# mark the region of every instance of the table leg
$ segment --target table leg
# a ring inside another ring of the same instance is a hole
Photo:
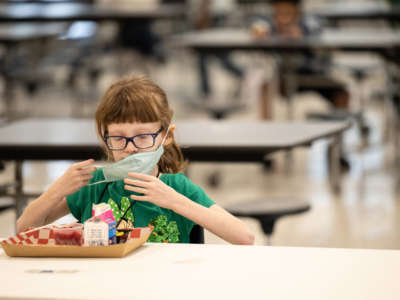
[[[400,157],[398,151],[400,144],[400,134],[399,129],[400,131],[400,126],[399,111],[396,111],[396,117],[394,121],[394,126],[395,130],[394,135],[394,142],[393,140],[394,148],[394,171],[395,185],[395,189],[397,193],[400,192],[400,177],[399,173],[400,165]]]
[[[23,184],[22,169],[23,161],[16,161],[15,166],[15,174],[14,172],[15,179],[15,197],[16,217],[18,218],[22,213],[26,203],[26,200],[23,193]]]
[[[334,136],[330,146],[331,148],[329,152],[329,173],[330,177],[329,177],[332,190],[335,194],[339,194],[341,192],[340,175],[340,161],[341,139],[341,135],[339,134]]]
[[[391,139],[390,139],[396,131],[395,123],[396,123],[394,119],[396,114],[396,108],[392,101],[393,93],[392,79],[391,72],[390,64],[386,61],[384,64],[385,75],[386,73],[385,79],[386,91],[384,97],[384,101],[383,110],[384,122],[383,139],[385,143],[390,143]]]
[[[15,92],[14,90],[15,86],[14,80],[9,73],[10,66],[12,66],[15,58],[13,54],[17,51],[16,44],[12,43],[6,46],[5,52],[4,56],[3,61],[0,67],[1,74],[4,80],[6,88],[4,90],[2,97],[5,103],[5,106],[3,114],[4,115],[3,119],[5,122],[9,122],[15,118],[15,112],[13,108]]]
[[[296,93],[297,87],[297,77],[295,72],[295,68],[296,62],[294,57],[290,55],[286,55],[288,56],[283,56],[283,67],[285,76],[284,77],[284,83],[285,95],[287,98],[287,120],[294,120],[294,106],[293,99]],[[293,163],[293,153],[291,148],[290,150],[286,151],[285,158],[285,171],[288,176],[291,172]]]
[[[294,116],[293,99],[296,93],[297,89],[297,77],[295,67],[296,69],[296,61],[295,56],[289,55],[282,55],[282,69],[284,74],[283,83],[285,96],[287,99],[287,120],[293,120]]]
[[[4,92],[5,104],[5,121],[8,122],[12,121],[15,117],[15,112],[13,108],[14,96],[14,91],[15,85],[13,79],[12,79],[7,76],[5,78],[5,86],[7,87]]]
[[[266,241],[265,245],[268,246],[272,246],[272,239],[271,235],[266,235]]]

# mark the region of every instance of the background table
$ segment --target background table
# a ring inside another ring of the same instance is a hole
[[[46,42],[54,40],[66,31],[66,26],[62,23],[51,24],[29,23],[18,23],[8,24],[0,23],[0,44],[5,48],[3,53],[0,56],[0,74],[5,82],[6,87],[0,100],[5,102],[4,117],[8,120],[13,114],[11,108],[14,97],[14,86],[19,77],[14,73],[28,72],[38,67],[39,58],[45,54]],[[20,47],[27,47],[29,50],[30,57],[15,57]],[[34,46],[29,44],[35,42]]]
[[[9,258],[0,249],[0,298],[15,299],[179,299],[233,299],[326,300],[374,300],[378,299],[397,300],[400,294],[400,286],[397,281],[400,276],[400,252],[391,250],[371,250],[283,247],[179,244],[145,244],[123,259],[26,258]],[[53,272],[39,273],[45,270]]]
[[[384,53],[390,52],[394,50],[399,50],[400,46],[400,33],[395,31],[376,32],[365,30],[338,30],[334,29],[326,30],[320,35],[298,39],[293,39],[281,37],[271,37],[263,39],[255,39],[248,30],[242,29],[228,29],[214,29],[197,32],[189,32],[175,36],[172,41],[175,45],[189,48],[201,52],[215,53],[220,51],[247,50],[266,51],[279,53],[283,52],[296,53],[300,51],[321,50],[369,51]]]
[[[24,21],[33,22],[76,21],[84,20],[89,21],[105,21],[140,20],[158,19],[162,18],[183,17],[185,12],[185,6],[180,4],[144,5],[133,5],[128,2],[124,3],[123,2],[108,4],[72,3],[6,3],[0,4],[0,22],[20,22]]]
[[[222,53],[227,53],[230,51],[257,51],[277,54],[281,57],[282,69],[285,74],[283,77],[285,89],[289,105],[297,89],[297,82],[299,77],[296,73],[296,57],[302,53],[307,55],[311,51],[331,53],[335,51],[344,51],[371,52],[376,53],[383,57],[387,63],[392,63],[397,66],[396,71],[400,66],[400,32],[393,30],[381,31],[361,29],[353,30],[348,29],[342,30],[333,29],[325,30],[320,35],[305,37],[301,39],[294,39],[272,36],[267,38],[259,39],[254,38],[247,29],[226,29],[215,29],[198,32],[190,32],[177,35],[170,40],[174,46],[190,49],[199,53],[209,54]],[[288,119],[293,119],[293,114],[292,105],[288,106]],[[388,86],[391,87],[392,74],[388,74]],[[388,89],[389,99],[393,91]]]
[[[335,1],[330,3],[322,5],[309,11],[312,14],[324,19],[334,22],[344,20],[361,20],[368,21],[375,20],[379,20],[400,21],[400,6],[398,5],[391,6],[385,1],[376,1],[372,2],[360,3],[337,1]]]
[[[184,156],[191,161],[244,162],[263,162],[266,154],[282,150],[286,150],[301,146],[308,146],[314,141],[324,138],[333,138],[334,149],[331,153],[332,166],[331,177],[333,191],[340,192],[340,181],[338,161],[339,157],[340,137],[344,130],[350,127],[349,122],[277,122],[255,121],[200,121],[175,121],[177,128],[175,134],[177,141],[182,148]],[[23,191],[23,182],[22,165],[25,160],[83,160],[91,158],[102,159],[102,152],[99,141],[96,135],[94,119],[28,119],[8,124],[0,128],[0,160],[11,160],[16,162],[15,173],[16,188],[14,196],[16,200],[17,216],[21,213],[26,196]]]

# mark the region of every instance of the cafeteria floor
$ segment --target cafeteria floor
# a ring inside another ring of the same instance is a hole
[[[309,200],[313,207],[308,213],[281,218],[276,225],[271,244],[278,246],[329,247],[392,249],[400,248],[400,199],[396,187],[394,160],[393,132],[387,125],[383,101],[375,96],[386,89],[379,70],[369,76],[363,87],[367,87],[366,119],[371,128],[369,144],[362,149],[358,132],[354,127],[345,133],[345,153],[351,165],[350,171],[343,174],[341,195],[336,196],[330,192],[328,181],[326,154],[328,141],[317,142],[310,148],[300,148],[293,151],[290,172],[285,169],[286,162],[285,153],[273,154],[274,168],[269,170],[258,164],[194,163],[189,166],[190,179],[203,187],[212,199],[222,206],[261,197],[267,201],[287,197]],[[97,87],[89,86],[85,77],[78,78],[78,92],[60,88],[66,69],[57,69],[53,85],[42,88],[35,96],[30,97],[21,89],[17,89],[14,108],[20,117],[92,117],[98,100],[105,89],[118,75],[108,69],[101,77]],[[199,95],[195,59],[190,54],[174,55],[165,65],[152,65],[149,76],[167,91],[176,119],[211,118],[198,104],[202,101]],[[270,78],[271,70],[268,60],[262,64],[257,63],[259,56],[250,61],[247,57],[236,54],[234,58],[245,66],[247,70],[240,99],[245,104],[244,108],[228,115],[227,119],[257,119],[259,115],[257,105],[257,87],[263,75]],[[25,190],[29,192],[41,192],[70,165],[70,161],[49,162],[27,162],[24,168]],[[212,64],[211,71],[214,94],[212,101],[231,101],[236,82],[216,64]],[[314,93],[304,93],[295,97],[294,105],[295,119],[304,119],[309,111],[328,111],[328,104]],[[10,209],[0,213],[0,238],[14,234],[15,213]],[[258,223],[254,219],[243,219],[256,234],[255,244],[265,244],[266,240]],[[285,119],[287,106],[284,100],[277,99],[274,108],[274,119]],[[13,174],[13,165],[6,162],[6,169],[0,173],[0,182],[11,181]],[[359,87],[346,72],[342,76],[355,96]],[[209,177],[216,172],[220,175],[219,185],[215,188],[209,184]],[[206,231],[206,243],[225,243],[225,242]]]

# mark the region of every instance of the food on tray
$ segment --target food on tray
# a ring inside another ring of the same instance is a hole
[[[54,228],[53,231],[55,243],[57,245],[82,245],[82,226],[74,226],[76,227],[58,228]]]
[[[117,230],[117,242],[118,244],[126,242],[130,234],[133,229],[132,228],[130,229],[125,229]]]
[[[2,242],[2,244],[13,245],[39,245],[52,247],[55,246],[106,246],[114,244],[120,244],[125,243],[129,240],[141,238],[143,234],[150,234],[154,227],[144,228],[134,228],[132,221],[122,216],[118,225],[118,231],[116,228],[116,222],[111,208],[109,204],[103,203],[97,205],[93,204],[92,212],[93,216],[83,224],[75,223],[64,225],[56,225],[52,224],[30,229],[20,233]]]
[[[36,228],[28,232],[20,233],[0,242],[1,246],[7,255],[11,257],[123,257],[147,241],[153,229],[152,227],[134,228],[128,234],[126,242],[114,245],[99,247],[68,245],[55,245],[54,230],[55,226],[48,225],[42,227]]]
[[[120,230],[131,229],[133,228],[133,224],[130,220],[123,218],[121,218],[118,225],[117,230],[117,231]]]

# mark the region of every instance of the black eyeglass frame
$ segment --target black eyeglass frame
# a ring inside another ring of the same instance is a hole
[[[133,142],[132,143],[136,148],[141,149],[147,149],[153,147],[155,144],[156,139],[159,134],[161,133],[163,128],[161,127],[157,132],[153,133],[143,134],[139,134],[131,137],[119,136],[106,136],[104,137],[104,141],[108,149],[112,151],[120,151],[124,150],[127,146],[129,142]],[[147,147],[138,147],[134,141],[135,138],[139,136],[152,136],[153,140],[153,142],[151,146]],[[123,148],[117,149],[110,148],[108,141],[111,138],[121,138],[125,139],[125,144]]]

